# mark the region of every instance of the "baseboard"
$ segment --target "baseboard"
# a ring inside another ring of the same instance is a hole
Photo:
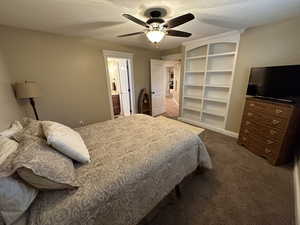
[[[214,127],[204,123],[198,122],[181,117],[180,117],[177,119],[187,123],[201,127],[207,129],[223,134],[234,138],[238,138],[238,133],[237,133],[220,128]]]
[[[296,225],[300,225],[300,190],[300,182],[299,165],[298,165],[300,162],[299,163],[299,158],[296,154],[294,162],[294,169],[293,173],[294,181],[294,193],[295,211],[295,223]]]

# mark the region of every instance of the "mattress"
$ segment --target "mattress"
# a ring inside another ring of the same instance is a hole
[[[80,187],[76,190],[52,191],[40,192],[31,209],[28,224],[31,225],[136,225],[146,215],[178,184],[199,165],[211,169],[211,161],[204,145],[199,137],[191,132],[177,126],[167,125],[161,120],[149,116],[137,114],[133,116],[97,123],[77,129],[88,147],[91,157],[91,163],[84,165],[76,163],[76,172]]]

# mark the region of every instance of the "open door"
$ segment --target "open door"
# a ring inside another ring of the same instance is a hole
[[[151,59],[151,92],[152,112],[152,116],[154,116],[162,114],[165,112],[165,102],[166,80],[165,62],[167,61],[162,60],[157,60]]]
[[[127,59],[119,59],[119,71],[120,89],[121,115],[127,116],[131,115],[131,111],[130,92],[129,79],[128,68]]]

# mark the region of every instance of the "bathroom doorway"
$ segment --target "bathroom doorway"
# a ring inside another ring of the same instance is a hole
[[[111,107],[111,114],[112,118],[116,118],[120,116],[128,116],[134,113],[134,97],[132,71],[132,57],[125,57],[121,55],[120,56],[113,54],[115,55],[105,55],[107,73],[109,94],[110,101]]]

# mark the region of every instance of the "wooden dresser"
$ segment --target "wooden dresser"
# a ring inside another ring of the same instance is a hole
[[[119,94],[114,94],[116,95],[112,95],[112,99],[113,107],[114,115],[119,115],[121,111],[120,102],[120,98]]]
[[[246,99],[243,117],[241,125],[238,143],[244,146],[249,150],[254,153],[267,159],[272,165],[278,165],[289,162],[292,159],[294,146],[298,143],[297,139],[300,139],[299,132],[300,122],[300,115],[299,108],[292,104],[280,103],[251,97]]]

